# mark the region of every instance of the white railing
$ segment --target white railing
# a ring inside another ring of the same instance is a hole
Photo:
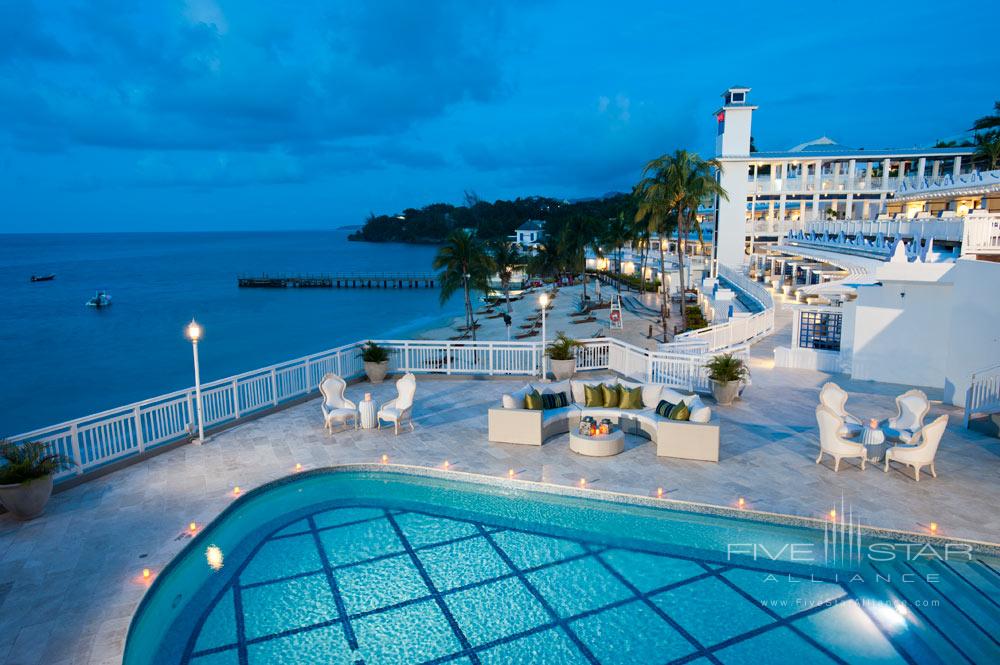
[[[742,273],[720,264],[717,275],[755,301],[763,308],[760,312],[747,316],[734,316],[725,322],[677,335],[672,342],[661,347],[672,352],[683,353],[686,346],[693,343],[702,345],[703,353],[715,353],[750,344],[762,337],[769,335],[774,330],[775,312],[773,298],[766,288]],[[702,305],[707,317],[714,316],[714,309],[707,299]]]
[[[1000,253],[1000,214],[976,211],[965,217],[964,232],[962,240],[962,254],[995,254]]]
[[[1000,412],[1000,363],[991,367],[973,373],[967,390],[964,415],[964,426],[968,429],[972,415],[978,413],[995,413]]]
[[[118,460],[139,455],[164,445],[190,439],[196,431],[194,388],[189,388],[10,437],[11,442],[40,441],[72,460],[76,466],[60,474],[57,479],[83,475]],[[360,341],[323,352],[203,384],[202,393],[205,426],[210,428],[222,426],[317,392],[322,377],[330,371],[350,381],[365,375],[360,350],[364,343]],[[541,342],[377,340],[390,353],[390,371],[451,375],[538,376],[540,369]],[[672,351],[650,351],[609,338],[584,339],[576,351],[578,371],[609,370],[639,381],[657,382],[689,390],[708,391],[710,386],[704,366],[712,350],[701,340],[693,340]],[[748,360],[749,346],[730,349]]]

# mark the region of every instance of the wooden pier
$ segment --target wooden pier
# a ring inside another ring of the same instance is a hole
[[[358,273],[354,274],[312,275],[306,276],[238,276],[238,287],[243,288],[347,288],[394,289],[433,288],[437,286],[438,276],[433,274]]]

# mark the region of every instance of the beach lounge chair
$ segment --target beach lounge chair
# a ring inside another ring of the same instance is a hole
[[[914,468],[914,480],[919,482],[920,471],[922,467],[929,466],[931,474],[936,479],[934,460],[941,439],[946,429],[948,418],[948,414],[943,414],[929,424],[923,427],[914,434],[909,445],[898,445],[886,450],[884,471],[889,472],[890,461],[894,461]]]
[[[398,435],[400,425],[404,419],[408,420],[412,431],[414,427],[412,420],[412,410],[416,388],[415,376],[411,373],[407,373],[396,382],[397,397],[382,405],[377,414],[380,430],[382,421],[393,422],[395,434]]]
[[[319,388],[323,397],[321,408],[324,418],[324,425],[328,434],[332,435],[333,421],[341,421],[345,423],[353,417],[356,430],[358,426],[358,415],[357,404],[345,398],[346,382],[342,378],[332,373],[327,373],[322,379]]]

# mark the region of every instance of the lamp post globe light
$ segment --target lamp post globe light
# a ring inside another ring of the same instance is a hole
[[[194,369],[197,423],[198,423],[198,436],[197,443],[200,444],[204,442],[204,433],[202,399],[200,381],[200,373],[198,347],[198,343],[202,335],[203,329],[193,318],[185,329],[185,335],[192,342]]]
[[[542,293],[539,298],[539,302],[541,306],[541,319],[542,323],[541,342],[541,378],[543,382],[547,381],[546,360],[546,311],[549,301],[549,297],[547,293]]]

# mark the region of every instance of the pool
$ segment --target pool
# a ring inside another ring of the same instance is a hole
[[[996,558],[974,552],[964,557],[830,557],[830,534],[820,530],[723,516],[529,489],[528,483],[474,482],[394,471],[341,469],[299,474],[256,490],[238,500],[190,543],[154,582],[133,619],[126,645],[125,664],[181,665],[451,663],[652,663],[987,662],[1000,654],[1000,567]]]

